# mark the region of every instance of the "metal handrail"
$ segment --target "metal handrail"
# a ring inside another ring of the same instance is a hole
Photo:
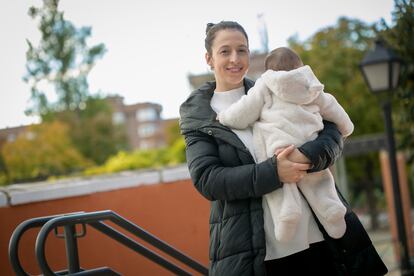
[[[45,244],[48,234],[57,227],[62,226],[72,226],[72,230],[76,224],[87,224],[119,242],[162,266],[170,271],[179,275],[191,275],[191,274],[156,253],[145,247],[116,230],[102,222],[104,220],[108,220],[145,241],[198,272],[204,275],[208,275],[208,269],[202,265],[153,235],[110,210],[77,214],[65,216],[60,216],[50,219],[44,224],[37,237],[35,250],[39,266],[45,275],[56,275],[50,268],[46,260],[45,253]],[[74,250],[78,251],[76,245]]]
[[[20,275],[25,276],[30,275],[23,268],[20,261],[19,254],[18,256],[19,245],[21,238],[27,230],[34,228],[42,227],[46,223],[50,220],[59,217],[66,215],[71,215],[69,214],[60,214],[56,215],[42,217],[34,218],[25,221],[18,225],[15,230],[14,230],[10,239],[8,251],[9,251],[9,260],[11,264],[12,268],[16,274],[16,275]],[[83,212],[78,212],[77,214]],[[73,214],[75,213],[70,213]]]

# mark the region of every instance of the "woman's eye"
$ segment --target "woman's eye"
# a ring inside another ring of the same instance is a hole
[[[228,50],[223,50],[222,49],[221,54],[227,54],[228,52]]]

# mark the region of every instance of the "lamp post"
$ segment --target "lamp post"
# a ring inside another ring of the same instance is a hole
[[[375,49],[367,53],[360,64],[360,69],[369,88],[375,95],[382,95],[382,105],[384,116],[388,151],[394,196],[394,200],[398,232],[400,257],[400,265],[402,275],[414,275],[411,269],[407,239],[405,228],[403,212],[397,167],[394,133],[391,116],[391,106],[390,95],[392,91],[396,89],[398,85],[401,61],[397,55],[390,49],[386,48],[385,43],[377,39]]]

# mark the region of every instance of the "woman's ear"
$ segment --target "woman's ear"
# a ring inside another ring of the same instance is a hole
[[[205,54],[205,59],[207,64],[210,66],[211,70],[212,70],[214,69],[211,56],[210,55],[207,51]]]

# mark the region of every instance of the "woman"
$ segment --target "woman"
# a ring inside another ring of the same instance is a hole
[[[302,222],[300,229],[291,242],[282,244],[272,237],[272,223],[268,206],[261,196],[281,187],[284,182],[297,182],[308,172],[318,171],[329,167],[341,153],[343,144],[341,135],[334,124],[325,121],[324,129],[315,140],[307,143],[296,149],[291,146],[269,159],[256,164],[254,154],[251,130],[236,130],[227,128],[216,121],[217,112],[224,109],[244,95],[255,83],[245,78],[249,63],[248,37],[243,28],[236,22],[223,21],[217,24],[208,24],[205,41],[206,53],[206,61],[214,72],[216,82],[209,82],[193,92],[180,107],[180,127],[186,141],[187,162],[193,183],[199,192],[211,202],[210,227],[210,275],[382,275],[386,273],[386,268],[379,257],[361,224],[342,197],[347,210],[346,218],[347,231],[341,239],[335,240],[329,237],[310,210],[301,218]],[[298,163],[293,160],[307,160],[309,163]]]

